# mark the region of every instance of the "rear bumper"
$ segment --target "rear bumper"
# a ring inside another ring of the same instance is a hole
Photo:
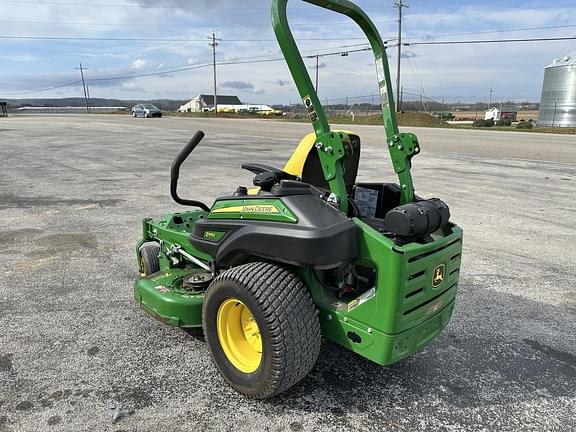
[[[323,332],[326,337],[376,363],[382,365],[388,365],[401,360],[421,350],[435,339],[447,326],[452,316],[455,303],[454,299],[453,301],[427,320],[417,326],[398,334],[387,334],[375,329],[367,328],[365,324],[352,319],[339,317],[339,322],[331,327],[329,331]],[[352,339],[351,341],[350,335],[355,335]]]
[[[455,302],[454,300],[436,315],[412,329],[408,330],[396,335],[390,335],[382,334],[382,350],[378,353],[373,361],[382,365],[390,364],[405,358],[412,354],[421,350],[435,339],[444,329],[448,325],[453,313]]]

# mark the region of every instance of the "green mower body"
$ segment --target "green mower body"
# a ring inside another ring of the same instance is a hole
[[[365,286],[347,296],[341,296],[325,279],[332,276],[334,271],[285,263],[302,279],[309,290],[319,311],[319,316],[323,336],[381,365],[393,363],[420,350],[434,339],[448,323],[451,317],[457,290],[462,248],[462,230],[451,223],[435,235],[435,240],[425,244],[413,243],[400,246],[358,218],[352,220],[358,240],[358,255],[354,263],[367,272],[374,274],[372,286]],[[208,271],[186,263],[174,265],[163,253],[160,260],[160,271],[142,278],[135,285],[135,298],[146,311],[167,324],[188,328],[201,327],[204,290],[182,287],[184,279],[196,275],[208,275]],[[212,258],[195,248],[192,240],[198,219],[210,220],[210,214],[202,210],[172,214],[159,221],[143,220],[143,239],[137,249],[149,242],[161,242],[165,252],[171,251],[174,245],[182,246],[189,253],[210,262]],[[197,241],[213,242],[215,247],[221,246],[234,233],[211,226],[198,232]],[[263,222],[267,227],[279,224],[297,224],[290,215],[285,221],[270,222],[270,215],[266,213],[258,215],[250,207],[245,215],[256,228]],[[279,257],[256,256],[246,251],[235,256],[245,262],[248,258],[278,261]],[[242,199],[244,206],[264,206],[262,198]],[[230,204],[232,211],[225,216],[234,221],[241,219],[243,213]],[[274,200],[265,199],[266,203],[276,201],[279,208],[289,209],[280,199]],[[443,281],[434,282],[439,268]],[[224,199],[216,202],[214,207],[221,208],[218,202],[235,203]],[[291,245],[296,254],[301,250]]]
[[[283,170],[256,163],[242,166],[255,174],[254,189],[239,187],[210,206],[178,197],[177,184],[180,167],[205,135],[199,131],[173,163],[171,193],[176,202],[200,209],[172,213],[159,220],[144,219],[136,251],[141,277],[134,286],[134,296],[143,309],[164,323],[183,328],[203,327],[212,356],[222,375],[241,393],[257,398],[267,398],[295,384],[311,369],[318,354],[319,334],[383,366],[396,362],[424,348],[447,326],[453,311],[458,284],[462,246],[462,229],[449,221],[449,208],[439,199],[424,200],[415,195],[410,171],[412,158],[421,151],[415,135],[398,132],[385,48],[373,23],[357,6],[346,0],[304,0],[352,17],[364,30],[374,50],[388,149],[399,183],[357,183],[361,138],[352,133],[331,130],[288,26],[286,15],[286,0],[273,0],[272,14],[276,35],[314,127],[314,134],[304,139]],[[287,360],[298,371],[281,379],[266,375],[268,366]],[[300,360],[292,360],[278,348],[280,338],[288,352],[293,344],[295,353],[305,352]],[[245,330],[234,330],[235,322]]]

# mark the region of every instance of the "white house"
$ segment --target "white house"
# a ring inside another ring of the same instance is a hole
[[[282,111],[273,108],[267,105],[257,104],[243,104],[237,96],[217,95],[218,111],[220,113],[248,113],[264,115],[281,115]],[[214,95],[199,95],[194,99],[183,105],[178,110],[178,112],[210,112],[214,110]]]
[[[201,94],[187,103],[181,106],[178,110],[178,112],[208,112],[214,110],[214,95],[205,95]],[[242,102],[240,100],[237,96],[221,95],[217,95],[217,102],[220,110],[221,106],[241,106]]]
[[[485,120],[491,120],[498,121],[500,118],[500,110],[497,108],[495,107],[485,112]]]
[[[514,106],[506,105],[502,105],[498,108],[494,107],[489,110],[485,112],[485,120],[491,120],[496,121],[508,119],[512,121],[517,121],[517,111]]]

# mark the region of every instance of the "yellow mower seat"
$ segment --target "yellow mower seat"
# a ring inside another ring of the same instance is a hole
[[[315,147],[316,139],[315,133],[310,133],[302,139],[283,169],[284,172],[300,178],[304,182],[323,189],[329,189],[328,183],[326,182],[318,154]],[[345,143],[346,155],[344,159],[344,179],[348,193],[351,194],[356,180],[360,158],[361,141],[359,136],[349,131],[334,131],[334,133],[343,133],[350,139]]]

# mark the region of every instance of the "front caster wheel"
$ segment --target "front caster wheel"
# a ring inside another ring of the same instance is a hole
[[[160,270],[159,256],[160,252],[160,247],[158,243],[151,242],[143,244],[140,250],[140,260],[141,276],[146,277]]]
[[[321,334],[316,308],[305,286],[294,274],[278,265],[256,262],[232,268],[215,279],[207,290],[203,306],[203,324],[206,341],[214,362],[221,374],[238,392],[255,399],[266,399],[285,391],[303,379],[313,367],[319,354]]]

